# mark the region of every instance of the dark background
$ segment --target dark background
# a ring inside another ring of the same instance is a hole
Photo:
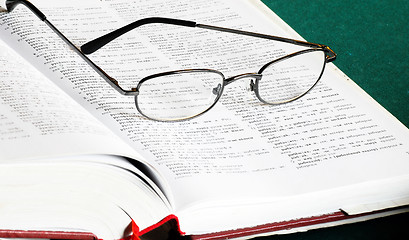
[[[320,43],[330,46],[338,55],[335,65],[339,68],[404,124],[409,128],[409,1],[403,0],[372,0],[368,1],[354,0],[313,0],[309,1],[295,0],[261,0],[303,37],[308,41]]]
[[[329,45],[339,56],[334,63],[347,75],[404,124],[409,128],[409,1],[399,0],[372,0],[368,1],[354,0],[313,0],[309,1],[295,0],[261,0],[308,41]],[[409,239],[409,214],[402,214],[394,216],[341,226],[308,231],[308,232],[259,238],[261,240],[308,240],[312,239],[327,240],[341,240]]]

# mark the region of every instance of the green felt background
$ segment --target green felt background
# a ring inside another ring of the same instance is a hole
[[[409,1],[401,0],[370,0],[366,1],[356,0],[313,0],[309,1],[295,0],[261,0],[308,41],[329,45],[339,56],[334,63],[345,73],[376,100],[409,128]],[[308,240],[313,239],[326,240],[357,239],[361,240],[390,239],[409,239],[409,213],[373,220],[361,223],[357,223],[300,233],[262,238],[260,240]]]
[[[361,87],[403,123],[409,128],[409,1],[403,0],[370,0],[366,1],[358,0],[313,0],[309,1],[295,0],[261,0],[308,41],[329,45],[339,56],[334,63]]]

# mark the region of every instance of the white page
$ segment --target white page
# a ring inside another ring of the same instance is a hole
[[[156,184],[164,190],[165,186],[161,183],[159,178],[148,179],[145,175],[124,159],[120,161],[109,155],[116,155],[130,157],[143,161],[140,155],[124,143],[108,129],[43,75],[9,47],[0,39],[0,63],[2,67],[0,77],[0,158],[3,164],[8,162],[26,164],[33,158],[38,162],[45,158],[49,163],[62,161],[60,156],[64,156],[72,162],[81,165],[85,155],[89,155],[91,160],[108,165],[112,165],[130,170],[147,181],[152,188],[159,194],[161,199],[166,199],[155,185]]]
[[[125,144],[121,143],[115,135],[56,86],[12,50],[0,38],[0,63],[2,67],[0,77],[0,158],[3,162],[8,161],[23,160],[29,158],[36,158],[85,154],[124,154],[130,150]]]
[[[157,223],[171,211],[166,207],[152,190],[145,184],[144,180],[137,178],[129,171],[123,168],[110,166],[106,163],[120,162],[124,159],[107,156],[78,156],[74,162],[70,158],[48,159],[22,164],[14,162],[2,163],[0,170],[0,189],[3,195],[0,201],[1,206],[0,213],[0,224],[3,229],[58,231],[71,231],[90,232],[97,235],[101,239],[120,239],[126,237],[124,231],[129,225],[132,218],[142,229]],[[100,164],[102,158],[105,164]]]
[[[274,107],[260,105],[251,94],[247,97],[239,82],[229,85],[217,106],[203,116],[187,122],[175,123],[158,123],[143,118],[134,109],[133,100],[119,95],[72,54],[74,60],[64,65],[70,69],[80,69],[70,83],[63,81],[57,83],[85,106],[145,156],[167,175],[176,197],[176,209],[182,209],[192,202],[217,199],[226,200],[238,197],[264,199],[294,195],[383,178],[406,175],[408,171],[408,138],[407,129],[377,105],[334,67],[330,63],[320,84],[310,93],[296,102]],[[156,1],[107,1],[97,5],[92,2],[72,4],[66,8],[47,9],[47,1],[43,1],[45,12],[50,15],[49,19],[78,45],[141,17],[156,16],[177,17],[196,21],[201,23],[256,31],[285,37],[285,32],[258,12],[245,1],[208,1],[199,0],[170,2],[162,5]],[[230,43],[239,47],[235,54],[221,54],[223,49],[203,47],[204,60],[190,61],[196,56],[176,48],[179,57],[183,56],[186,62],[179,62],[164,46],[160,36],[154,38],[144,35],[148,31],[158,33],[170,43],[178,43],[167,38],[166,29],[145,27],[141,30],[143,37],[136,30],[91,56],[107,72],[118,78],[125,88],[134,87],[138,79],[152,73],[176,68],[197,67],[215,68],[224,72],[229,76],[237,73],[257,71],[259,67],[272,56],[284,54],[283,44],[273,43],[269,57],[265,59],[265,47],[261,48],[261,43],[240,42],[235,36]],[[132,78],[123,77],[135,64],[126,64],[126,58],[136,58],[138,65],[135,73],[130,73]],[[65,55],[65,62],[71,54],[61,48],[61,42],[52,52]],[[184,29],[172,36],[187,36]],[[44,29],[44,34],[50,34],[49,41],[53,41],[52,33]],[[132,49],[136,51],[135,55],[124,55]],[[209,35],[208,43],[212,43],[214,35]],[[190,47],[195,39],[188,39]],[[294,50],[286,44],[285,49]],[[174,27],[169,31],[180,31]],[[162,48],[160,55],[157,48]],[[396,123],[383,124],[392,121]],[[359,146],[359,152],[354,150]],[[91,5],[98,6],[97,10]],[[77,25],[71,24],[75,20]],[[111,4],[108,8],[105,3]]]

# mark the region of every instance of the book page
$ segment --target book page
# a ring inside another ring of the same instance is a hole
[[[69,202],[62,210],[71,215],[79,209],[69,209],[73,204],[75,196],[62,196],[60,191],[82,197],[78,201],[85,205],[93,202],[97,213],[103,208],[106,214],[113,206],[121,211],[121,216],[107,214],[103,220],[115,220],[115,224],[109,224],[110,228],[120,232],[129,225],[129,214],[145,228],[159,221],[169,213],[169,204],[158,186],[163,187],[157,178],[150,179],[146,176],[149,172],[142,172],[126,160],[123,156],[132,157],[142,161],[142,157],[135,152],[71,98],[9,47],[0,39],[0,113],[0,158],[3,181],[0,187],[7,193],[7,198],[2,198],[3,211],[2,226],[8,229],[50,229],[50,225],[44,224],[52,219],[45,213],[62,202]],[[75,174],[83,171],[92,164],[96,173],[101,174],[105,171],[123,171],[122,177],[104,177],[106,182],[92,178],[88,173],[86,179]],[[43,216],[35,222],[27,215],[27,211],[39,208],[33,206],[40,203],[46,208],[40,210]],[[87,199],[87,194],[79,194],[78,192],[90,193],[93,184],[99,202],[104,202],[104,207],[95,203],[95,196]],[[15,188],[18,184],[42,186],[44,188],[31,192],[32,188]],[[25,221],[19,221],[17,226],[14,220],[19,218],[20,214],[26,214]],[[73,227],[68,223],[54,222],[55,226]],[[13,209],[17,200],[25,209]],[[49,214],[61,218],[63,214],[58,215],[55,210]],[[82,222],[74,222],[75,226],[86,227]],[[102,195],[111,198],[111,202],[102,199]],[[120,188],[127,197],[117,194]],[[55,198],[56,195],[63,197],[65,201]],[[41,200],[35,202],[35,196],[40,196]],[[123,235],[106,238],[119,239]],[[127,178],[122,183],[116,182],[122,178]],[[129,212],[125,214],[121,208],[126,208]],[[50,190],[48,183],[57,189]],[[89,185],[90,178],[96,182]],[[50,178],[41,182],[42,177]],[[16,189],[11,191],[6,187]],[[72,219],[67,217],[68,222]],[[111,230],[102,229],[106,232]]]
[[[35,158],[87,154],[122,154],[129,151],[128,147],[120,142],[112,132],[99,122],[67,95],[11,49],[0,39],[0,63],[1,67],[0,74],[0,158],[3,162],[7,161],[24,160],[28,158]]]
[[[0,16],[10,30],[2,29],[14,38],[34,46],[35,56],[29,56],[32,62],[63,89],[138,151],[166,176],[172,188],[175,210],[182,212],[194,204],[229,201],[236,198],[238,204],[246,199],[253,203],[286,196],[293,196],[383,179],[407,175],[409,159],[409,135],[407,129],[378,105],[333,65],[329,63],[320,83],[303,98],[288,104],[276,106],[267,106],[259,103],[252,92],[246,91],[250,80],[244,79],[227,86],[219,103],[204,115],[189,121],[169,123],[151,121],[139,114],[135,108],[133,98],[120,95],[94,73],[92,69],[64,45],[52,31],[21,7],[9,16]],[[92,55],[91,59],[118,80],[123,88],[128,89],[135,86],[141,78],[154,73],[189,68],[209,68],[221,71],[227,76],[258,71],[260,67],[273,59],[301,49],[292,45],[222,33],[206,32],[202,29],[194,29],[157,24],[153,26],[144,26],[116,40]],[[259,32],[286,37],[300,37],[282,27],[283,23],[273,15],[266,15],[247,1],[198,0],[165,2],[156,0],[116,1],[90,1],[64,5],[63,1],[34,1],[47,15],[52,22],[78,46],[86,42],[140,18],[156,16],[178,18],[195,21],[199,23]],[[19,35],[20,27],[40,29],[42,39],[35,34]]]
[[[74,162],[71,157],[45,159],[30,161],[25,164],[21,164],[17,162],[2,163],[0,170],[0,189],[2,193],[0,215],[0,226],[4,229],[13,230],[60,231],[69,231],[90,232],[96,235],[100,239],[123,239],[130,233],[125,230],[129,225],[131,215],[133,220],[137,222],[139,227],[144,229],[160,221],[163,217],[168,215],[170,211],[167,205],[163,204],[156,194],[146,183],[144,179],[135,177],[134,173],[127,168],[118,166],[130,164],[121,157],[102,155],[83,155],[77,157]]]

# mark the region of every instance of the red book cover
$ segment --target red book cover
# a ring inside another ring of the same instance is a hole
[[[252,227],[244,228],[212,233],[196,235],[187,235],[181,230],[177,216],[173,215],[169,215],[157,223],[145,229],[140,230],[136,223],[132,221],[130,224],[130,235],[120,240],[174,240],[178,239],[187,240],[209,240],[226,239],[243,238],[258,235],[271,233],[283,230],[286,230],[334,222],[367,216],[378,213],[386,212],[389,210],[382,210],[376,212],[353,215],[349,215],[341,211],[333,213],[317,216],[286,221],[270,223]],[[92,233],[82,232],[47,231],[16,230],[0,230],[0,238],[40,238],[61,239],[84,240],[96,240],[99,238]]]

